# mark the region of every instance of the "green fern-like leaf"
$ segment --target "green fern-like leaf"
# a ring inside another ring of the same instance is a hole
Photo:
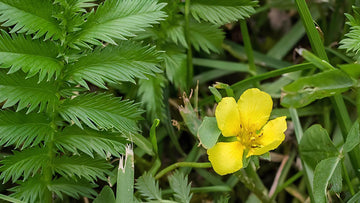
[[[42,141],[46,140],[48,135],[54,130],[50,126],[50,120],[45,115],[41,114],[37,114],[29,113],[31,114],[26,114],[22,112],[2,111],[0,109],[0,145],[7,146],[15,144],[15,148],[21,147],[21,149],[26,148],[31,145],[32,146],[38,145]]]
[[[52,0],[35,0],[37,1],[29,0],[0,0],[0,21],[3,27],[7,27],[14,26],[11,30],[12,33],[16,32],[18,33],[35,34],[33,38],[38,38],[45,35],[45,39],[53,38],[55,40],[59,39],[62,33],[59,24],[56,19],[52,17],[54,13],[58,10],[58,6],[54,5]]]
[[[179,202],[185,203],[189,203],[192,197],[192,195],[190,191],[191,190],[191,186],[192,185],[188,184],[188,177],[178,171],[176,171],[170,176],[168,177],[170,186],[173,190],[175,193],[174,195],[176,200]]]
[[[151,174],[147,173],[145,173],[140,177],[138,178],[135,184],[136,189],[138,190],[143,197],[145,197],[146,200],[162,200],[162,197],[161,190],[159,187],[158,183]]]
[[[9,190],[15,193],[10,195],[26,202],[45,202],[41,199],[47,191],[54,192],[59,198],[63,199],[64,194],[72,197],[78,199],[81,197],[87,197],[92,198],[97,195],[96,191],[93,188],[97,186],[97,185],[84,180],[59,178],[51,181],[52,182],[46,182],[41,178],[42,177],[38,175],[28,179],[28,180],[23,182],[21,181],[16,182],[20,185],[14,187]]]
[[[92,3],[96,1],[94,0],[55,0],[54,3],[58,3],[62,6],[69,10],[76,12],[81,12],[85,13],[86,12],[85,8],[93,7],[97,5],[98,4]]]
[[[216,24],[220,25],[231,22],[236,21],[239,19],[243,19],[248,17],[255,12],[254,6],[257,6],[257,1],[245,0],[220,0],[222,1],[216,0],[192,0],[190,10],[194,18],[200,22],[200,19]]]
[[[25,181],[18,181],[18,185],[8,190],[14,193],[10,194],[12,196],[23,201],[28,202],[41,202],[41,198],[43,195],[47,190],[47,184],[40,178],[42,177],[38,175],[38,176],[31,177]]]
[[[86,94],[80,95],[71,100],[69,99],[64,102],[62,106],[59,110],[61,115],[66,121],[73,122],[80,127],[82,127],[80,120],[84,123],[91,128],[100,130],[105,129],[115,129],[125,134],[133,134],[138,132],[139,130],[136,124],[137,120],[141,119],[140,114],[143,112],[139,110],[139,105],[134,103],[130,101],[122,101],[118,98],[113,97],[107,94],[93,94]]]
[[[177,88],[184,89],[186,88],[186,54],[183,53],[179,51],[167,50],[165,55],[164,58],[164,63],[166,70],[166,75],[167,77]]]
[[[0,61],[1,67],[6,68],[10,68],[9,73],[15,72],[21,69],[26,73],[28,73],[27,77],[31,77],[38,73],[39,73],[39,81],[42,81],[48,74],[48,81],[54,74],[58,77],[63,66],[61,62],[55,58],[58,56],[58,50],[55,44],[51,41],[34,40],[29,36],[25,37],[22,35],[12,34],[10,37],[5,31],[1,31],[0,38]]]
[[[96,187],[97,185],[84,180],[68,179],[63,178],[59,178],[59,179],[52,180],[50,184],[46,185],[48,189],[53,192],[62,199],[63,199],[63,194],[65,194],[72,197],[76,199],[78,199],[81,197],[88,197],[92,198],[97,195],[96,191],[92,188]]]
[[[82,86],[87,87],[86,80],[100,87],[105,88],[105,82],[113,82],[126,81],[135,82],[134,77],[142,78],[146,78],[145,74],[153,74],[153,72],[160,72],[161,70],[156,67],[156,63],[159,62],[159,52],[155,51],[155,47],[143,46],[138,43],[126,42],[122,42],[117,46],[108,46],[102,49],[98,49],[86,56],[82,57],[75,63],[68,68],[67,77],[81,84]]]
[[[359,60],[360,56],[360,52],[359,54],[360,48],[360,8],[355,7],[353,16],[349,14],[345,14],[348,20],[347,24],[350,25],[350,31],[346,34],[345,35],[345,39],[340,40],[340,44],[339,48],[342,49],[346,49],[346,51],[348,55],[353,57],[358,60]]]
[[[88,157],[83,154],[80,156],[73,156],[69,157],[63,156],[58,157],[54,160],[53,171],[60,174],[64,177],[68,177],[71,178],[75,175],[80,178],[84,178],[90,181],[94,181],[98,178],[103,179],[101,180],[106,180],[106,174],[109,174],[109,170],[112,166],[111,164],[107,163],[105,159],[101,158],[94,158]]]
[[[151,121],[156,118],[161,119],[163,118],[163,110],[164,106],[163,97],[163,89],[165,86],[165,78],[160,75],[155,76],[157,77],[149,77],[149,79],[145,79],[139,80],[139,88],[138,93],[140,96],[142,103],[145,108],[147,115],[147,116]]]
[[[217,25],[215,25],[208,23],[198,23],[194,21],[190,21],[190,41],[191,43],[197,51],[203,50],[207,53],[210,53],[210,51],[219,52],[224,38],[224,33],[219,29]],[[183,22],[179,22],[179,24],[170,27],[167,31],[167,35],[174,43],[179,44],[185,47],[188,47],[186,42],[184,33]]]
[[[102,45],[101,40],[112,44],[116,44],[114,39],[119,39],[124,40],[128,37],[135,36],[135,33],[143,30],[144,28],[149,27],[161,20],[167,15],[160,10],[166,5],[163,3],[157,3],[157,1],[149,0],[107,0],[97,8],[96,12],[92,12],[87,19],[85,23],[81,26],[81,30],[74,35],[72,39],[73,47],[76,48],[79,46],[89,47],[86,43],[98,45]]]
[[[80,151],[92,157],[94,152],[101,156],[101,157],[106,158],[109,153],[114,156],[119,157],[120,155],[125,153],[125,144],[127,143],[126,138],[120,137],[119,133],[114,133],[103,131],[98,131],[86,128],[87,129],[81,129],[75,126],[71,126],[64,129],[60,134],[55,137],[54,142],[55,146],[64,152],[65,149],[73,153],[78,154]]]
[[[50,158],[47,153],[46,148],[34,147],[36,148],[30,148],[20,152],[14,150],[14,155],[9,156],[4,159],[0,161],[1,164],[3,164],[0,168],[1,173],[0,178],[1,180],[2,178],[4,183],[11,179],[14,182],[20,178],[23,174],[25,180],[31,175],[38,173],[40,169],[41,170],[49,165]]]
[[[17,112],[28,106],[28,113],[40,106],[39,111],[43,111],[47,106],[51,109],[53,109],[55,104],[58,100],[56,93],[56,89],[55,85],[52,81],[46,82],[42,82],[38,83],[37,79],[31,78],[25,79],[26,75],[21,71],[11,74],[6,74],[6,71],[4,69],[0,69],[0,102],[6,101],[2,107],[5,108],[12,106],[18,103],[17,108]]]

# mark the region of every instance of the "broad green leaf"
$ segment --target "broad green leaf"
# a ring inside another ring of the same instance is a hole
[[[108,0],[97,7],[96,12],[91,12],[85,23],[80,26],[81,30],[73,35],[71,39],[73,48],[77,48],[80,46],[89,47],[88,43],[98,45],[102,45],[101,41],[113,44],[116,44],[115,39],[125,40],[129,37],[136,36],[136,33],[142,31],[146,28],[163,20],[166,16],[165,12],[161,11],[161,10],[166,4],[151,0]]]
[[[333,157],[322,160],[317,166],[316,165],[314,176],[313,186],[315,203],[321,203],[326,202],[326,193],[327,187],[331,177],[332,177],[338,164],[340,160],[338,157]]]
[[[353,125],[350,130],[347,136],[346,140],[344,144],[343,149],[345,152],[349,152],[360,143],[360,139],[359,134],[360,136],[359,126],[359,122],[357,119]]]
[[[99,194],[94,200],[93,203],[115,203],[115,197],[113,192],[111,188],[107,185],[105,185]]]
[[[57,59],[59,51],[55,43],[52,41],[35,40],[28,36],[13,34],[11,36],[4,31],[1,31],[0,40],[0,63],[2,68],[10,68],[9,73],[13,73],[21,69],[26,73],[27,73],[27,77],[31,77],[39,73],[39,81],[42,81],[46,76],[49,81],[54,75],[58,77],[63,67],[63,65],[61,61]]]
[[[286,107],[291,107],[296,108],[303,107],[309,104],[315,100],[324,98],[332,96],[336,94],[344,92],[354,85],[354,82],[347,74],[340,70],[331,70],[320,73],[311,76],[303,77],[288,85],[283,88],[285,93],[285,95],[282,100],[281,104]]]
[[[328,134],[325,129],[320,126],[321,125],[315,124],[317,125],[313,125],[305,131],[303,136],[300,142],[299,149],[300,149],[301,157],[313,170],[316,166],[321,160],[326,159],[332,157],[336,157],[340,154],[339,153],[337,149],[334,145],[330,139]]]
[[[48,138],[47,135],[50,135],[53,131],[50,125],[50,121],[48,117],[43,114],[38,113],[38,114],[33,113],[27,114],[23,112],[4,111],[0,110],[0,145],[6,147],[14,144],[15,148],[19,148],[23,149],[28,147],[37,145]]]
[[[188,176],[183,174],[182,172],[176,170],[172,175],[168,178],[171,189],[173,190],[175,194],[174,195],[176,201],[177,199],[177,202],[188,203],[190,203],[192,196],[191,191],[190,193],[191,188],[191,184],[188,183]]]
[[[220,24],[220,25],[236,21],[239,19],[249,18],[251,14],[255,13],[254,5],[255,6],[257,5],[257,1],[245,0],[220,0],[222,1],[214,0],[192,0],[191,2],[190,11],[194,18],[200,22],[200,19],[216,24]]]
[[[116,46],[112,46],[110,45],[104,48],[99,48],[88,54],[80,58],[74,63],[67,67],[66,78],[74,81],[88,88],[86,81],[88,81],[97,86],[106,89],[105,82],[109,82],[116,83],[124,81],[129,81],[135,83],[135,78],[140,78],[147,79],[147,75],[153,75],[162,71],[155,66],[160,60],[160,54],[154,47],[144,46],[142,44],[125,41]]]
[[[206,149],[212,148],[216,143],[221,133],[217,126],[217,122],[215,117],[205,117],[198,130],[198,131],[197,135],[200,141],[200,144]]]
[[[134,153],[132,148],[133,147],[129,145],[126,147],[126,151],[125,155],[120,158],[119,163],[117,177],[116,201],[117,203],[128,202],[133,202],[134,192]]]
[[[329,184],[329,190],[333,192],[340,193],[342,190],[343,186],[342,181],[343,183],[342,172],[341,164],[337,164],[337,165],[334,172],[333,173],[330,180],[329,181],[328,186]]]
[[[338,65],[340,68],[342,70],[347,73],[347,74],[355,79],[358,79],[360,76],[360,64],[354,63],[356,64],[348,64]]]
[[[135,184],[136,189],[140,192],[141,196],[145,197],[146,200],[162,200],[162,197],[161,190],[159,187],[159,183],[154,178],[151,174],[145,172],[143,175],[138,178]]]
[[[67,127],[60,133],[55,136],[54,141],[54,145],[63,152],[67,150],[78,155],[79,151],[84,153],[92,157],[95,156],[92,154],[96,153],[105,159],[108,155],[108,153],[118,158],[120,155],[125,153],[125,144],[129,142],[118,133],[114,133],[105,131],[98,131],[87,128],[81,129],[76,126],[70,126],[72,127]]]
[[[38,38],[45,35],[45,39],[53,38],[55,40],[59,39],[62,34],[59,23],[52,15],[60,8],[56,5],[54,5],[52,0],[39,0],[35,1],[31,0],[0,0],[0,21],[3,27],[14,27],[11,29],[11,33],[18,33],[35,34],[34,38]]]
[[[28,113],[34,110],[40,105],[39,112],[44,111],[47,107],[51,111],[53,110],[54,106],[58,100],[56,87],[53,81],[47,82],[42,82],[38,83],[37,79],[31,78],[25,79],[26,75],[21,71],[11,74],[6,74],[6,71],[4,69],[0,69],[0,103],[6,101],[5,102],[2,108],[5,108],[13,106],[17,104],[17,112],[25,108],[28,108]]]
[[[50,159],[47,152],[46,148],[33,147],[35,148],[31,148],[21,151],[22,152],[14,151],[13,155],[9,156],[2,160],[0,162],[2,165],[0,168],[1,174],[0,179],[3,179],[3,183],[7,182],[10,178],[14,182],[23,176],[23,180],[28,179],[30,175],[34,175],[37,173],[41,172],[44,168],[49,167]]]
[[[139,104],[134,104],[132,101],[122,100],[119,98],[114,97],[108,94],[95,94],[93,93],[89,94],[84,94],[77,96],[73,99],[66,99],[59,110],[60,115],[68,122],[73,122],[81,128],[83,127],[81,121],[91,128],[98,130],[102,130],[115,129],[122,133],[127,134],[135,134],[140,131],[137,125],[137,120],[142,119],[140,115],[142,112],[139,108]]]

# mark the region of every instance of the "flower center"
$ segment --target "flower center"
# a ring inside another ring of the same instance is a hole
[[[252,148],[259,148],[263,146],[258,142],[258,138],[262,136],[264,134],[261,132],[257,132],[257,130],[247,129],[242,126],[242,124],[240,124],[240,128],[241,130],[239,134],[237,136],[238,142],[239,140],[242,144],[244,146],[249,149]]]

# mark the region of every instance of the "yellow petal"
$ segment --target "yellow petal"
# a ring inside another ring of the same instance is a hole
[[[277,148],[282,142],[285,138],[285,134],[284,133],[287,128],[286,118],[284,115],[283,117],[279,117],[268,122],[263,128],[261,132],[262,136],[258,138],[256,140],[258,144],[262,146],[263,147],[255,148],[251,148],[248,155],[246,156],[257,155],[261,155],[269,151]]]
[[[243,153],[244,148],[240,142],[236,141],[232,142],[221,142],[217,143],[213,148],[208,149],[207,153],[209,157],[208,157],[210,161],[215,172],[221,175],[225,175],[231,173],[233,173],[241,169],[243,165],[242,161]]]
[[[252,88],[247,90],[243,93],[238,101],[238,106],[240,117],[243,127],[249,131],[253,131],[260,130],[265,124],[268,120],[272,109],[273,103],[270,95],[256,88]]]
[[[237,109],[237,105],[235,99],[231,97],[224,97],[220,102],[216,108],[215,112],[215,116],[217,121],[218,127],[221,131],[223,135],[223,136],[227,137],[234,136],[238,135],[240,132],[240,119],[239,114]]]

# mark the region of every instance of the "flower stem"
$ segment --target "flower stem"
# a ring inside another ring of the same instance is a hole
[[[245,186],[247,188],[255,194],[261,201],[261,202],[265,203],[276,202],[272,200],[271,200],[269,196],[266,194],[267,192],[257,187],[257,186],[251,178],[247,175],[245,170],[243,169],[235,173],[235,174],[238,178]],[[251,167],[250,165],[249,167]]]
[[[177,162],[167,167],[159,172],[155,177],[155,179],[159,179],[166,174],[171,171],[176,169],[180,167],[184,167],[201,168],[209,168],[211,167],[211,163],[209,162],[198,163],[196,162]]]

